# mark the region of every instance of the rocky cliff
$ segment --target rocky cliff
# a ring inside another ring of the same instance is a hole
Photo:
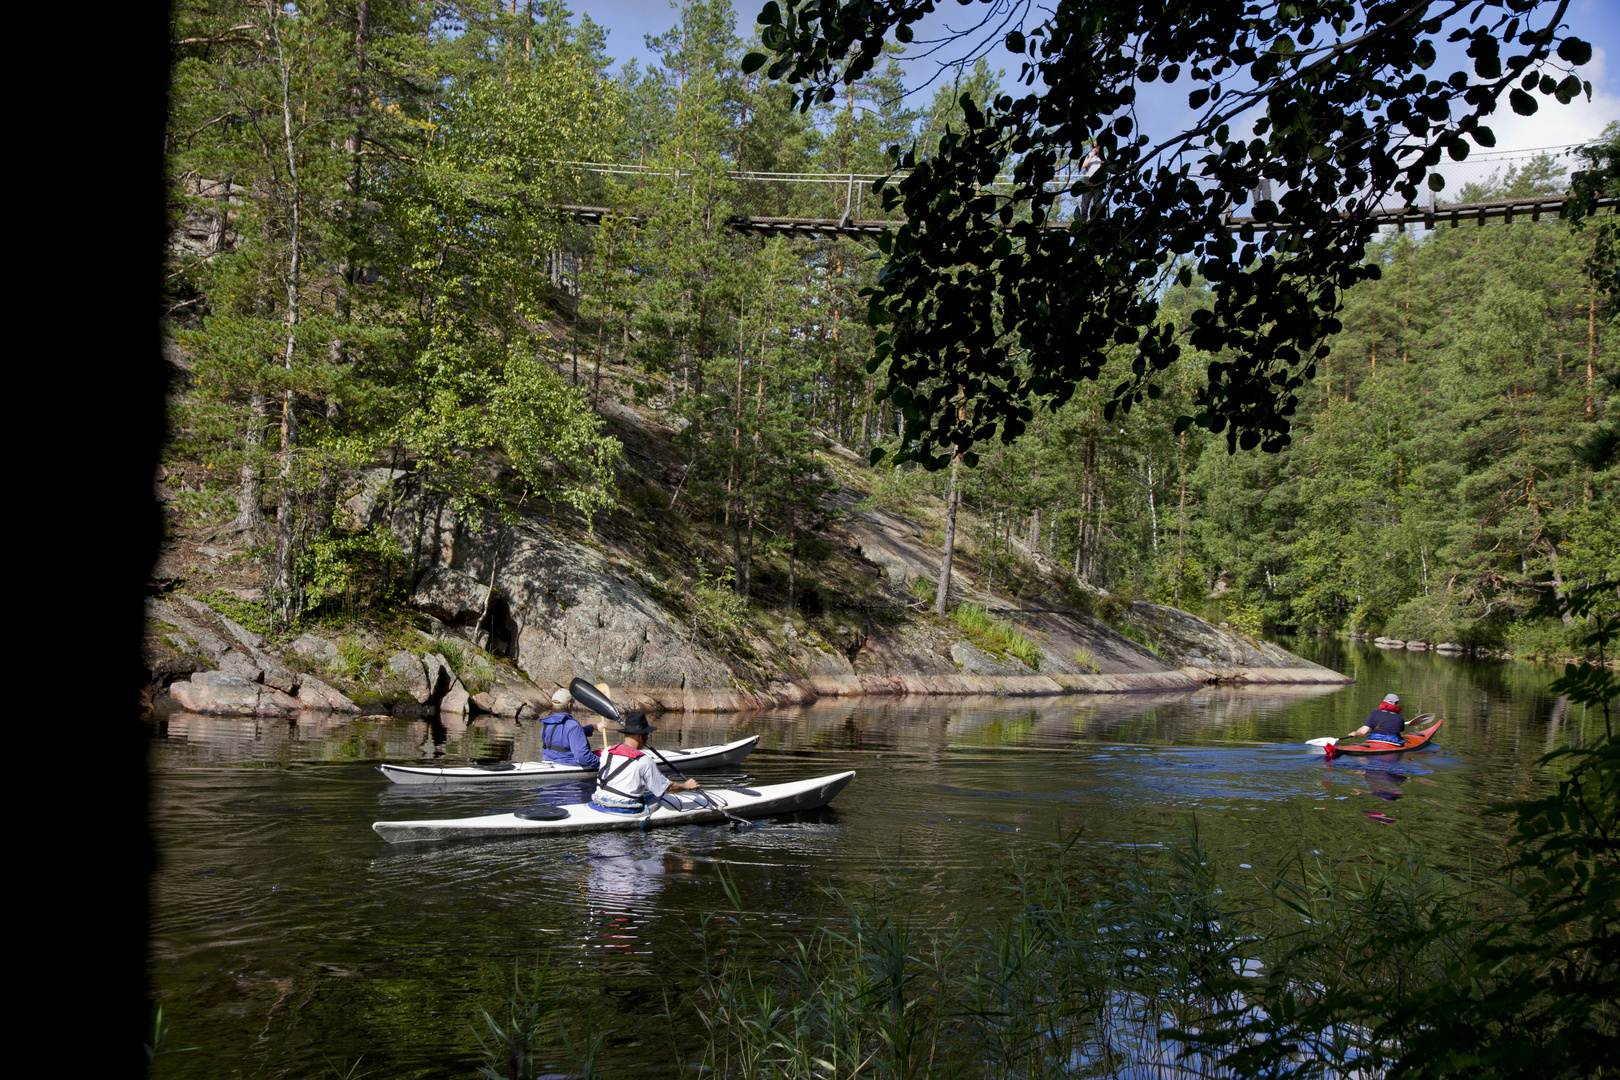
[[[1085,586],[1077,594],[1065,573],[1013,539],[1023,576],[992,588],[969,540],[960,539],[951,593],[1018,640],[975,634],[955,619],[936,617],[928,600],[941,561],[942,503],[934,497],[912,499],[901,513],[873,506],[874,477],[860,456],[824,437],[823,466],[839,485],[830,502],[825,559],[799,566],[790,609],[786,567],[778,555],[756,560],[752,602],[737,602],[722,581],[729,538],[683,514],[678,453],[657,413],[603,396],[600,412],[627,451],[617,509],[590,522],[538,505],[504,518],[463,508],[425,489],[409,467],[367,469],[347,477],[339,524],[393,538],[406,561],[383,608],[321,615],[292,633],[273,634],[262,601],[262,571],[247,540],[171,515],[171,536],[151,586],[146,644],[150,702],[154,708],[220,714],[283,715],[308,710],[520,716],[548,711],[550,691],[576,677],[611,684],[616,697],[661,710],[734,711],[857,694],[1043,695],[1133,691],[1182,692],[1220,682],[1337,683],[1345,677],[1185,612],[1152,604],[1129,604]]]
[[[953,576],[954,595],[1015,627],[1036,649],[1022,659],[975,642],[954,620],[937,618],[909,586],[937,571],[940,555],[924,523],[887,511],[858,509],[851,498],[833,530],[836,566],[822,567],[810,587],[816,600],[790,612],[754,612],[729,621],[708,606],[683,566],[683,541],[649,518],[613,533],[582,530],[577,522],[531,516],[506,525],[489,516],[461,515],[417,489],[407,472],[377,469],[355,477],[346,507],[353,526],[387,528],[411,556],[413,581],[402,615],[386,625],[316,625],[277,641],[243,624],[257,599],[252,562],[239,550],[176,541],[167,552],[148,609],[147,649],[154,707],[207,713],[285,715],[304,710],[427,712],[463,718],[481,713],[515,717],[547,712],[550,691],[576,677],[611,684],[616,696],[655,709],[726,712],[858,694],[1049,695],[1086,692],[1189,691],[1217,682],[1342,683],[1344,676],[1179,610],[1141,603],[1118,608],[1131,639],[1093,615],[1053,602],[999,593],[962,569]]]

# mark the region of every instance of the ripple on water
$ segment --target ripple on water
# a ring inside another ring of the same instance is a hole
[[[653,1016],[702,956],[696,932],[707,917],[714,944],[799,937],[839,905],[829,890],[904,897],[926,926],[999,911],[1015,860],[1043,858],[1050,842],[1083,827],[1081,849],[1127,849],[1164,843],[1196,816],[1202,842],[1256,868],[1308,851],[1369,850],[1396,830],[1444,864],[1463,866],[1500,841],[1504,822],[1480,813],[1493,802],[1538,790],[1533,758],[1586,730],[1544,688],[1554,673],[1530,668],[1348,652],[1342,663],[1363,681],[1344,689],[1290,688],[1078,699],[836,702],[743,717],[662,717],[662,745],[698,745],[758,734],[761,746],[740,769],[703,778],[711,786],[762,784],[854,768],[859,775],[830,809],[738,829],[709,826],[483,843],[383,845],[369,827],[375,819],[466,816],[584,799],[588,783],[436,789],[392,785],[374,770],[379,761],[459,763],[539,756],[532,725],[475,725],[453,738],[423,721],[380,720],[297,722],[175,717],[155,727],[153,819],[163,858],[154,880],[152,952],[155,978],[177,1039],[201,1049],[169,1059],[165,1071],[179,1077],[265,1072],[309,1074],[358,1057],[379,1076],[461,1076],[474,1070],[473,1024],[517,964],[548,955],[569,1016]],[[1441,746],[1390,760],[1325,760],[1305,740],[1354,728],[1389,688],[1448,719]],[[744,911],[733,913],[721,875],[734,880]]]

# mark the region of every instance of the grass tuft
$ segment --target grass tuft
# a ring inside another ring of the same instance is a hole
[[[1013,656],[1034,670],[1039,671],[1041,653],[1035,643],[1018,631],[1009,621],[995,618],[981,605],[968,603],[957,606],[951,613],[952,618],[974,642],[998,657]]]

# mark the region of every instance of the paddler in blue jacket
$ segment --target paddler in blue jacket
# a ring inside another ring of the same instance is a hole
[[[1405,722],[1402,716],[1398,696],[1392,693],[1385,696],[1380,704],[1369,716],[1366,724],[1349,734],[1346,738],[1353,738],[1366,735],[1369,742],[1387,743],[1402,746]]]
[[[589,737],[595,730],[595,725],[582,725],[567,711],[572,704],[572,696],[567,688],[559,688],[552,695],[553,712],[540,720],[544,760],[595,770],[599,768],[599,756],[590,748]]]
[[[638,813],[670,791],[696,791],[700,785],[694,778],[673,783],[659,771],[657,757],[645,752],[649,735],[658,729],[648,723],[644,712],[636,711],[626,715],[621,725],[624,741],[608,748],[602,756],[596,788],[591,800],[593,808],[620,813]]]

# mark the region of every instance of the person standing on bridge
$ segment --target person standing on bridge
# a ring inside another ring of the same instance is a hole
[[[1098,178],[1103,166],[1102,152],[1097,140],[1093,139],[1089,143],[1081,165],[1081,178],[1085,188],[1081,198],[1080,209],[1081,216],[1086,216],[1091,205],[1098,196],[1101,182]]]

